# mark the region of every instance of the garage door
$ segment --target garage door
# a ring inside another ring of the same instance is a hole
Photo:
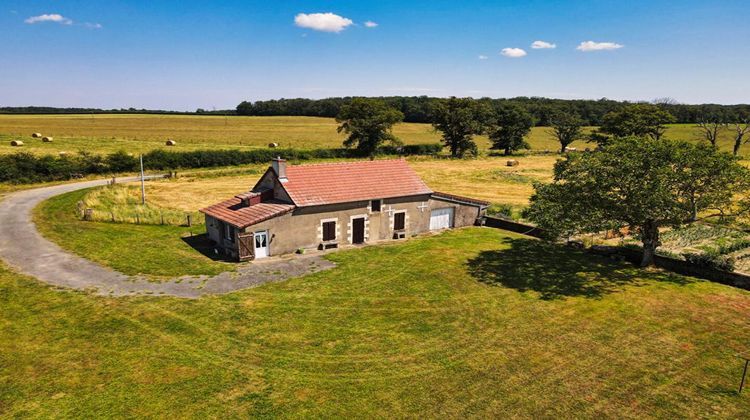
[[[454,208],[442,208],[440,209],[436,209],[431,211],[430,220],[430,230],[437,230],[450,228],[453,226],[453,222]]]

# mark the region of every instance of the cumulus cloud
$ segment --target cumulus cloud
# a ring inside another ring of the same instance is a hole
[[[576,49],[580,51],[587,52],[593,51],[614,50],[625,47],[622,45],[617,43],[611,42],[602,42],[586,41],[581,43]]]
[[[556,44],[544,41],[539,40],[535,40],[531,45],[531,49],[552,49],[556,48]]]
[[[43,15],[34,16],[27,18],[24,22],[28,24],[33,24],[47,22],[52,22],[61,24],[66,25],[70,25],[74,22],[72,20],[63,16],[59,14],[41,14]]]
[[[300,13],[295,16],[294,23],[299,27],[320,31],[327,32],[339,33],[347,27],[353,24],[352,20],[335,14],[330,12],[325,13],[312,13],[310,14]]]
[[[526,51],[520,48],[503,48],[500,54],[507,57],[514,58],[519,58],[527,55]]]
[[[489,57],[485,55],[479,55],[478,58],[480,60],[487,60]]]
[[[370,28],[374,28],[378,26],[378,23],[371,21],[368,21],[364,22],[365,27]]]

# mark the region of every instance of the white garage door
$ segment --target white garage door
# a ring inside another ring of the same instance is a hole
[[[454,208],[442,208],[440,209],[436,209],[431,211],[430,220],[430,230],[437,230],[451,228],[453,225],[453,220]]]

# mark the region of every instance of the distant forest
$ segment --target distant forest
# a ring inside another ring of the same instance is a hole
[[[476,100],[486,102],[494,107],[513,102],[524,107],[534,116],[535,125],[548,126],[554,114],[561,112],[578,114],[589,125],[600,125],[603,116],[609,112],[618,110],[631,102],[604,99],[594,100],[570,100],[533,97],[518,97],[506,99],[481,98]],[[300,98],[249,102],[242,102],[237,107],[237,115],[268,116],[302,116],[335,117],[338,113],[341,106],[351,101],[353,97],[336,97],[316,100]],[[694,105],[680,104],[668,98],[653,101],[662,106],[676,117],[678,123],[697,123],[702,121],[735,122],[743,121],[750,117],[750,105],[728,105],[708,104]],[[405,122],[431,123],[430,113],[434,102],[441,99],[424,96],[415,96],[409,97],[394,96],[379,98],[403,113]]]
[[[128,108],[115,109],[79,108],[62,108],[33,106],[27,107],[0,107],[0,114],[163,114],[186,115],[234,115],[257,116],[296,116],[335,117],[342,106],[350,102],[354,97],[334,97],[323,99],[307,99],[303,98],[270,100],[250,102],[245,100],[237,106],[235,110],[212,110],[198,109],[194,112],[185,112]],[[485,102],[494,107],[512,103],[525,107],[534,117],[535,125],[548,126],[554,114],[561,112],[578,114],[589,125],[599,125],[603,116],[609,112],[617,110],[632,102],[610,100],[605,98],[597,100],[570,100],[533,97],[518,97],[506,99],[481,98],[475,100]],[[668,98],[653,101],[663,107],[676,117],[678,123],[697,123],[702,121],[737,122],[750,119],[750,104],[732,105],[704,104],[696,105],[680,104]],[[379,98],[403,113],[407,122],[430,123],[432,105],[441,98],[422,96],[392,96]]]

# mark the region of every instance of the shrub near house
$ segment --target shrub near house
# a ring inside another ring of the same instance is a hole
[[[270,167],[250,192],[239,194],[233,198],[201,210],[206,216],[206,226],[209,237],[217,244],[217,248],[230,257],[243,260],[290,253],[300,249],[321,249],[334,248],[344,244],[361,244],[384,240],[405,238],[423,232],[472,225],[483,215],[489,203],[469,198],[434,192],[426,185],[404,160],[384,160],[291,166],[287,167],[286,160],[274,159]]]

